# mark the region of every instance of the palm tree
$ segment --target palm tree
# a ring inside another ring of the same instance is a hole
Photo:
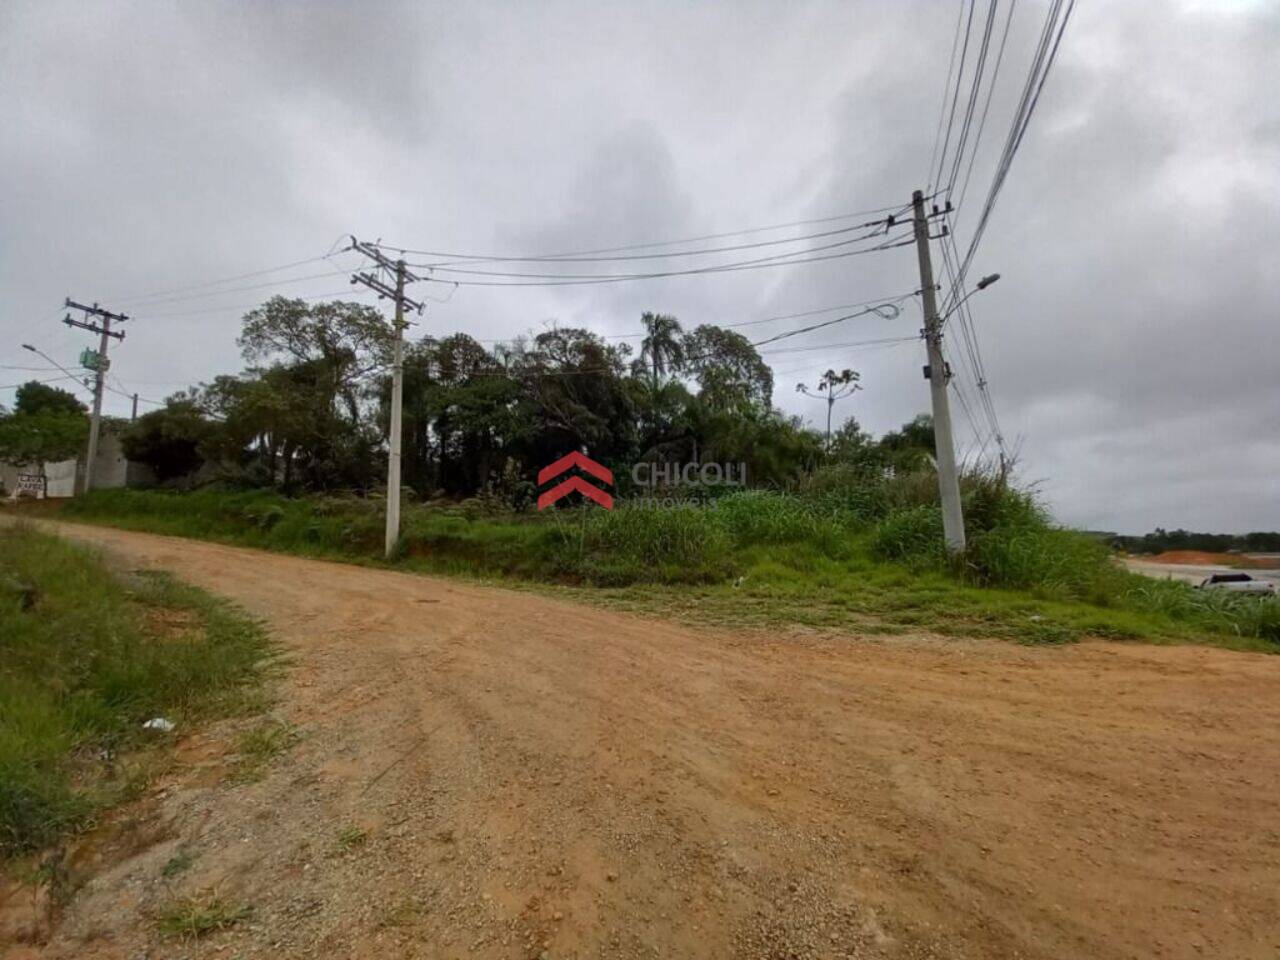
[[[640,362],[650,373],[652,392],[656,396],[661,376],[678,372],[683,368],[685,358],[682,342],[682,329],[677,317],[645,311],[641,318],[646,334],[641,345]]]

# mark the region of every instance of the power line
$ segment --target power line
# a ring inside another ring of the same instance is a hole
[[[68,380],[75,380],[79,383],[79,377],[72,375],[61,375],[63,376],[41,379],[31,379],[7,385],[0,386],[0,390],[19,388],[29,383],[38,383],[43,384],[63,381]]]
[[[964,0],[960,0],[957,10],[957,16],[942,99],[940,104],[938,122],[930,158],[929,164],[926,170],[926,189],[932,185],[932,173],[935,167],[939,143],[941,139],[943,122],[947,112],[946,107],[948,97],[951,89],[952,75],[955,64],[955,57],[959,42],[960,28],[963,21],[964,5]]]
[[[477,371],[470,372],[465,379],[483,376],[495,376],[516,379],[529,376],[538,377],[593,375],[614,372],[625,363],[619,357],[616,363],[601,366],[587,367],[570,370],[532,371],[526,368],[513,370],[505,367],[499,370]],[[838,343],[827,343],[803,347],[772,349],[759,352],[763,360],[764,354],[786,354],[857,347],[873,347],[917,341],[919,336],[882,338]],[[686,358],[686,362],[694,362],[712,356],[711,352],[690,358]]]
[[[964,70],[969,44],[974,10],[976,6],[976,0],[970,0],[968,17],[965,22],[964,38],[958,71],[952,97],[952,102],[946,126],[946,135],[944,139],[941,154],[938,159],[937,171],[931,179],[934,184],[941,188],[942,171],[944,167],[958,104],[960,85],[964,75]]]
[[[662,253],[602,256],[545,255],[535,256],[486,256],[442,253],[430,254],[435,256],[464,258],[415,264],[419,267],[442,268],[463,264],[501,262],[583,263],[665,259],[739,251],[795,243],[845,234],[874,226],[886,226],[887,218],[831,230],[797,236],[740,244]]]
[[[112,298],[114,302],[131,303],[188,291],[205,289],[223,284],[265,275],[328,259],[332,254],[312,257],[284,264],[197,284],[157,291],[128,297]]]
[[[852,303],[836,305],[784,315],[779,315],[752,320],[719,323],[713,325],[728,329],[734,329],[794,319],[799,319],[881,303],[898,303],[918,295],[914,293],[878,297]],[[602,340],[614,340],[641,339],[648,335],[643,332],[632,332],[615,334],[596,334]],[[516,338],[508,337],[505,338],[473,338],[478,344],[512,344]],[[439,336],[437,340],[467,332],[462,330]],[[535,332],[529,331],[527,336],[537,336]]]
[[[336,270],[322,273],[252,285],[224,289],[207,292],[160,298],[152,300],[147,306],[151,306],[221,295],[227,293],[242,292],[279,286],[336,276],[346,276],[350,271]]]
[[[1017,151],[1023,139],[1048,76],[1055,61],[1062,37],[1074,7],[1074,0],[1067,0],[1064,14],[1062,0],[1053,0],[1047,13],[1035,54],[997,166],[972,237],[958,270],[961,284],[966,276],[989,221],[993,209]],[[957,287],[951,291],[952,300],[962,294]]]
[[[969,303],[963,300],[954,308],[956,316],[956,325],[960,331],[965,353],[972,367],[972,374],[981,395],[984,414],[994,434],[1000,437],[1000,429],[994,408],[985,392],[986,380]],[[956,283],[956,262],[959,256],[949,235],[943,242],[942,247],[944,267],[953,285]]]
[[[509,281],[444,280],[431,277],[425,279],[438,283],[452,283],[464,286],[517,287],[530,287],[591,285],[682,276],[686,276],[796,265],[845,258],[909,245],[913,243],[911,239],[899,240],[896,236],[893,243],[882,243],[871,247],[837,253],[798,259],[783,260],[776,257],[766,258],[769,262],[749,262],[675,271],[668,271],[597,277],[593,279],[576,279]]]
[[[964,117],[954,153],[946,189],[947,195],[951,195],[964,155],[980,91],[998,4],[998,0],[989,0],[987,13],[982,39],[974,69]]]
[[[1010,0],[996,60],[988,87],[987,94],[962,188],[958,199],[955,204],[957,210],[961,207],[967,194],[967,189],[971,178],[992,100],[994,91],[1005,51],[1013,15],[1018,0]]]
[[[436,272],[498,277],[548,279],[626,279],[644,277],[649,274],[572,274],[477,270],[451,267],[440,267],[429,264],[413,264]],[[850,238],[797,251],[770,255],[754,259],[698,268],[699,271],[711,271],[723,266],[739,266],[776,261],[847,246],[882,235],[882,224],[876,226],[869,232]],[[864,229],[866,225],[860,225],[859,229]]]
[[[674,246],[754,234],[795,227],[816,225],[889,212],[903,212],[907,207],[899,204],[817,218],[743,229],[674,240],[670,240],[530,256],[493,255],[485,254],[466,254],[401,247],[379,242],[376,246],[406,254],[456,258],[478,262],[555,260]]]
[[[145,314],[133,319],[158,320],[180,319],[185,317],[205,315],[212,313],[230,312],[257,309],[263,305],[260,303],[232,306],[221,306],[170,314]],[[352,298],[369,296],[372,291],[365,289],[348,289],[301,297],[290,297],[291,300],[301,300],[307,302],[339,297],[347,297]]]
[[[901,313],[900,309],[893,303],[883,303],[858,312],[813,324],[794,330],[781,333],[767,339],[755,342],[753,346],[759,346],[807,333],[864,315],[874,314],[888,320],[896,319]],[[915,294],[909,294],[899,299],[904,299]],[[885,310],[892,311],[889,315],[884,314]]]
[[[824,350],[912,342],[920,340],[919,336],[907,336],[905,337],[890,337],[838,343],[827,343],[801,347],[795,347],[760,351],[761,354],[782,354],[806,352],[817,350]]]

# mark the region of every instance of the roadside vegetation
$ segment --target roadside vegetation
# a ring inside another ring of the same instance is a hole
[[[1115,563],[1106,537],[1057,528],[1029,493],[1017,489],[1008,470],[970,469],[963,484],[970,547],[958,564],[943,555],[931,418],[921,415],[875,439],[850,418],[826,435],[775,407],[770,337],[754,344],[740,331],[705,323],[687,330],[674,316],[646,311],[637,327],[637,349],[582,328],[558,327],[489,347],[461,333],[409,343],[404,360],[403,476],[406,498],[398,563],[406,568],[576,589],[591,599],[709,619],[885,630],[913,628],[962,635],[997,635],[1042,642],[1085,636],[1196,639],[1273,649],[1280,643],[1280,601],[1216,594],[1129,575]],[[356,303],[317,303],[273,297],[244,316],[239,341],[247,368],[170,396],[164,406],[121,428],[125,453],[152,472],[157,490],[100,491],[66,505],[67,516],[139,529],[360,562],[381,563],[389,401],[389,327],[376,309]],[[615,473],[618,508],[608,512],[572,501],[542,515],[532,511],[538,470],[572,450],[585,451]],[[642,488],[631,467],[725,463],[747,477],[750,489]],[[56,390],[34,386],[8,422],[18,437],[30,435],[28,416],[57,404]],[[642,509],[632,502],[645,493],[710,502]],[[859,382],[857,371],[828,371],[818,387]]]
[[[245,711],[260,703],[262,674],[269,654],[267,639],[257,625],[202,592],[155,573],[113,571],[94,552],[20,525],[0,526],[0,859],[44,846],[86,822],[95,810],[136,794],[155,768],[153,752],[145,749],[165,734],[142,728],[150,718],[167,718],[180,730],[198,720]]]
[[[921,629],[957,636],[1001,636],[1029,642],[1063,642],[1089,636],[1123,639],[1198,640],[1259,650],[1280,650],[1280,600],[1215,593],[1127,573],[1100,538],[1054,526],[1030,494],[1009,488],[999,477],[973,472],[962,483],[971,548],[961,563],[945,558],[934,478],[929,471],[887,477],[850,466],[822,467],[791,491],[741,490],[695,506],[643,507],[620,502],[612,512],[589,506],[542,513],[513,512],[479,499],[457,504],[418,504],[405,509],[399,565],[416,570],[555,585],[585,599],[698,620],[756,625],[794,624],[869,632]],[[373,564],[382,562],[383,504],[375,499],[289,498],[263,491],[178,493],[118,489],[67,503],[65,516],[143,530]]]

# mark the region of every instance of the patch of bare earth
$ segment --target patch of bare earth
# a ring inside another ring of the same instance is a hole
[[[101,857],[45,945],[26,949],[43,957],[822,958],[1274,958],[1280,951],[1280,659],[1207,648],[1087,644],[1048,649],[924,638],[793,637],[697,630],[497,589],[132,533],[65,525],[64,532],[102,543],[136,567],[160,567],[259,613],[292,654],[278,713],[300,736],[252,782],[234,776],[233,732],[217,729],[183,742],[179,769],[140,806],[154,842]],[[249,914],[199,940],[162,939],[153,920],[176,901],[213,897]]]

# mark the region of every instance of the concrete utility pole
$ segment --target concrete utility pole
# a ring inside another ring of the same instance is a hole
[[[101,410],[107,370],[109,366],[108,347],[111,338],[124,340],[124,332],[111,330],[111,321],[124,322],[129,318],[125,315],[113,313],[100,308],[96,302],[91,306],[82,305],[67,298],[64,303],[67,308],[79,310],[84,314],[85,321],[73,320],[69,314],[63,320],[67,325],[100,334],[99,350],[93,367],[95,374],[93,409],[81,493],[86,494],[92,489],[92,474],[98,448],[100,433]],[[101,321],[101,326],[91,322],[89,317],[98,317]]]
[[[924,371],[930,382],[935,448],[945,541],[948,554],[957,555],[965,550],[966,542],[953,440],[947,387],[949,376],[941,348],[942,336],[929,245],[929,224],[922,191],[913,192],[914,230],[917,246],[925,321],[923,333],[927,348],[928,364]]]
[[[403,354],[403,332],[405,325],[403,315],[405,278],[406,270],[405,263],[402,258],[396,262],[396,289],[392,373],[392,390],[389,431],[389,449],[385,543],[386,556],[390,558],[397,542],[400,528],[402,440]]]
[[[352,249],[362,253],[374,260],[377,272],[356,273],[351,279],[351,283],[361,283],[378,293],[380,298],[391,298],[395,304],[392,370],[392,389],[389,432],[389,446],[385,540],[385,556],[391,559],[399,538],[401,496],[403,361],[403,331],[408,325],[404,318],[404,309],[407,304],[421,314],[424,305],[405,297],[405,283],[421,279],[409,272],[403,259],[391,262],[376,244],[363,243],[352,237]],[[383,271],[394,274],[394,287],[390,287],[382,275]]]
[[[135,392],[132,396],[132,402],[131,421],[137,421],[137,414],[139,395]]]

